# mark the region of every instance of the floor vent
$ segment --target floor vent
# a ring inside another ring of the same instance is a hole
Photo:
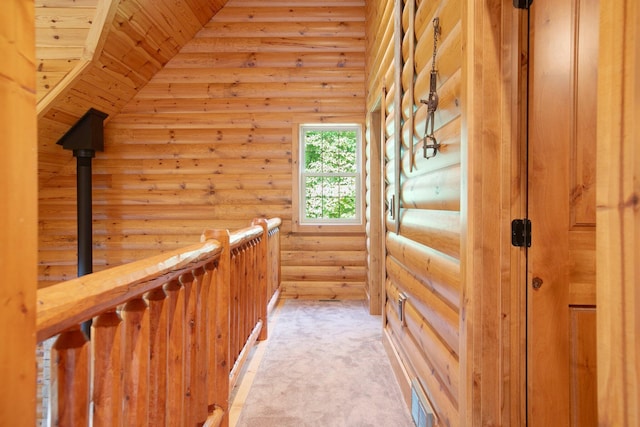
[[[341,302],[341,300],[337,299],[320,299],[317,301],[322,302]]]
[[[411,412],[414,423],[417,427],[432,427],[436,426],[436,423],[433,411],[421,386],[417,379],[414,378],[411,383]]]

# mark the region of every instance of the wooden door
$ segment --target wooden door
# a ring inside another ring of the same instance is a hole
[[[598,18],[599,0],[534,0],[530,13],[529,124],[528,215],[532,222],[532,245],[528,253],[527,331],[527,414],[530,426],[597,426],[596,355],[595,216],[596,89],[598,50]]]

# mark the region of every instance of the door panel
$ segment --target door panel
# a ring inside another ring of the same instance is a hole
[[[597,385],[595,380],[596,376],[596,315],[595,308],[570,307],[571,346],[570,364],[571,390],[570,406],[571,414],[571,427],[577,427],[597,425]]]
[[[582,426],[597,425],[596,403],[595,340],[595,201],[596,81],[598,46],[598,0],[536,0],[531,7],[529,97],[529,217],[532,222],[532,244],[528,259],[528,311],[527,316],[528,356],[528,418],[531,426]]]
[[[573,67],[574,105],[573,136],[571,142],[572,153],[571,220],[572,226],[590,226],[595,227],[595,186],[596,114],[595,97],[597,85],[598,37],[599,22],[598,17],[599,0],[575,0],[573,7],[576,17],[574,21],[574,47],[575,63]]]

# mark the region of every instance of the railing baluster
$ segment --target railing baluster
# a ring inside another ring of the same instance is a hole
[[[122,314],[124,325],[124,349],[123,353],[124,379],[124,393],[123,416],[126,425],[145,426],[149,423],[149,394],[148,390],[149,380],[149,317],[146,302],[141,298],[136,298],[126,303],[122,310]]]
[[[197,300],[196,303],[196,354],[194,375],[195,385],[194,403],[195,411],[195,416],[198,423],[202,423],[208,418],[207,388],[208,384],[207,369],[207,353],[208,351],[206,343],[207,323],[207,299],[211,278],[206,269],[202,267],[194,270],[195,279],[194,283]]]
[[[93,427],[110,427],[123,425],[122,412],[123,389],[122,380],[122,365],[121,354],[123,338],[122,333],[122,320],[116,311],[110,311],[95,317],[92,326],[92,352],[94,356],[93,365],[93,389],[92,393],[93,407]]]
[[[184,349],[185,322],[184,295],[181,284],[178,280],[173,280],[166,285],[164,289],[167,295],[167,301],[168,347],[167,376],[167,426],[184,426],[184,398],[183,394],[184,386],[184,359],[183,355]]]
[[[218,285],[217,281],[218,277],[218,262],[214,263],[209,263],[205,265],[206,274],[209,278],[208,294],[206,299],[207,313],[207,327],[205,332],[207,352],[207,360],[206,364],[207,368],[208,390],[207,404],[209,413],[211,413],[216,402],[216,397],[217,383],[218,379],[216,375],[216,324],[217,317],[216,306],[216,289]]]
[[[246,261],[249,263],[248,288],[250,292],[250,300],[248,305],[249,321],[248,336],[250,335],[253,328],[257,323],[258,319],[258,307],[261,303],[259,299],[257,298],[259,295],[257,291],[259,285],[257,281],[257,274],[255,258],[257,251],[257,243],[260,239],[255,239],[251,241],[250,248],[250,253]]]
[[[149,402],[149,427],[164,426],[166,422],[167,404],[167,370],[168,348],[168,324],[166,304],[166,294],[161,287],[147,293],[146,297],[148,304],[150,331],[150,345]]]
[[[241,245],[238,250],[237,265],[237,282],[238,298],[236,308],[236,317],[237,321],[235,329],[235,339],[234,362],[236,363],[244,341],[243,316],[243,302],[241,299],[244,288],[244,245]]]
[[[222,426],[228,425],[229,395],[229,374],[232,367],[229,342],[230,336],[230,306],[231,296],[230,292],[231,274],[231,262],[230,235],[227,230],[212,230],[204,233],[203,237],[215,239],[219,241],[223,249],[220,255],[215,282],[215,339],[215,374],[216,381],[215,402],[224,412]]]
[[[237,351],[239,332],[238,328],[239,324],[239,288],[240,284],[239,273],[239,269],[240,259],[239,250],[233,250],[231,260],[231,273],[230,292],[231,296],[230,315],[230,338],[231,361],[232,365],[230,367],[231,369],[237,358],[238,349]]]
[[[196,341],[195,337],[196,307],[196,296],[194,290],[194,278],[193,273],[189,272],[180,276],[180,281],[183,286],[185,298],[185,349],[184,354],[185,374],[184,391],[185,425],[192,426],[195,422],[193,403],[194,402],[193,395],[195,385],[193,372],[195,363],[195,349]]]
[[[251,253],[248,259],[250,266],[250,295],[251,295],[249,308],[250,314],[250,324],[249,335],[259,320],[259,307],[261,303],[258,290],[259,284],[257,279],[258,275],[256,260],[257,249],[260,239],[260,238],[252,240],[251,249]]]
[[[248,244],[243,244],[240,250],[239,276],[240,282],[238,285],[240,294],[238,310],[238,319],[239,317],[238,327],[237,346],[235,356],[237,358],[248,335],[247,330],[247,312],[246,307],[248,306],[247,301],[247,265],[246,261],[247,255],[247,248]]]
[[[52,349],[52,379],[51,398],[50,402],[52,410],[51,414],[52,424],[61,427],[71,427],[88,425],[89,409],[89,371],[90,345],[79,325],[72,329],[61,333]]]

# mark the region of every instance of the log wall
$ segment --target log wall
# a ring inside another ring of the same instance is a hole
[[[374,113],[381,104],[384,193],[386,216],[385,344],[408,402],[413,381],[423,389],[440,425],[522,425],[526,386],[524,371],[524,294],[520,286],[524,271],[524,251],[510,246],[510,219],[524,217],[523,170],[522,136],[525,131],[522,100],[526,98],[526,61],[521,60],[526,38],[526,14],[499,0],[462,2],[458,0],[388,0],[367,6],[367,110]],[[422,101],[428,98],[434,43],[433,18],[437,17],[441,28],[436,57],[438,108],[435,114],[435,137],[442,147],[435,157],[425,160],[423,153],[427,107]],[[372,113],[367,123],[376,123]]]
[[[292,131],[297,123],[363,122],[364,114],[364,39],[365,29],[364,0],[322,0],[264,2],[251,0],[232,0],[105,126],[105,151],[94,158],[94,271],[193,243],[205,228],[243,226],[254,217],[281,216],[282,297],[363,298],[366,274],[364,234],[292,234]],[[75,165],[72,161],[50,180],[40,193],[40,285],[75,277]]]
[[[457,0],[426,1],[412,0],[396,2],[389,0],[367,4],[367,64],[368,110],[374,112],[378,98],[382,98],[383,143],[386,214],[386,273],[385,336],[392,359],[397,359],[406,371],[406,375],[399,375],[405,398],[409,399],[409,381],[417,377],[441,425],[459,426],[459,397],[464,387],[460,377],[461,252],[460,245],[461,169],[461,95],[462,45],[461,2]],[[439,104],[435,117],[435,135],[442,148],[435,158],[423,159],[422,141],[425,131],[427,107],[420,101],[428,98],[433,49],[433,17],[439,17],[441,29],[436,61]],[[398,301],[401,293],[407,296],[402,321]],[[369,127],[368,132],[379,132]]]

